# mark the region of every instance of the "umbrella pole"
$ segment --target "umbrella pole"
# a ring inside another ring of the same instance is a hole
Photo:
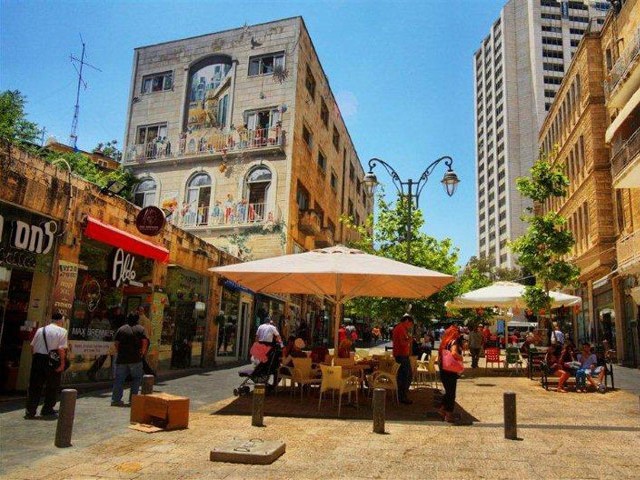
[[[341,280],[341,276],[337,274],[336,279],[336,300],[334,312],[334,349],[334,354],[337,358],[339,343],[339,332],[341,315],[342,303]]]

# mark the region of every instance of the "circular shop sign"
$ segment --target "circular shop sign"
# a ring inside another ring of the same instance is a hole
[[[150,236],[156,236],[161,232],[165,224],[165,217],[162,210],[155,206],[147,206],[140,211],[136,219],[136,226],[139,232],[142,234]]]

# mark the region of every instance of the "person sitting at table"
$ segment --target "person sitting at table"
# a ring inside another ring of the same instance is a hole
[[[301,350],[305,347],[305,343],[302,338],[289,337],[290,340],[287,345],[283,351],[283,356],[282,365],[289,367],[293,367],[293,358],[305,358],[307,357],[306,353]]]
[[[570,376],[570,373],[565,370],[562,360],[562,351],[563,349],[561,345],[557,344],[557,345],[550,347],[546,354],[545,361],[551,373],[559,378],[558,385],[556,391],[560,393],[564,393],[568,392],[564,388],[564,384]]]
[[[350,338],[346,337],[339,343],[338,350],[338,358],[350,358],[352,343]]]

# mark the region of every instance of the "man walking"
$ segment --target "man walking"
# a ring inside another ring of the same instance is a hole
[[[36,412],[44,387],[44,404],[41,410],[41,417],[56,418],[57,412],[53,409],[57,401],[58,390],[61,382],[61,375],[64,370],[66,360],[67,338],[67,330],[62,327],[63,317],[60,313],[54,313],[52,317],[51,323],[38,329],[31,343],[32,361],[28,391],[25,419],[35,419]],[[51,367],[49,352],[56,350],[60,359],[60,365],[56,368]]]
[[[400,366],[397,376],[398,391],[399,401],[404,404],[410,404],[414,403],[408,397],[409,388],[412,380],[412,374],[409,356],[411,351],[413,319],[408,313],[404,313],[400,323],[396,325],[392,332],[393,352],[396,361]]]
[[[472,368],[478,368],[478,364],[483,343],[482,325],[478,325],[469,335],[469,348],[472,359]]]
[[[119,328],[115,335],[115,346],[117,351],[115,379],[112,394],[111,406],[126,406],[122,400],[125,380],[129,374],[132,379],[129,399],[129,404],[133,395],[138,394],[141,385],[144,372],[143,370],[142,359],[146,353],[148,348],[149,342],[144,329],[141,325],[138,325],[139,317],[137,314],[130,313],[127,318],[127,323]]]

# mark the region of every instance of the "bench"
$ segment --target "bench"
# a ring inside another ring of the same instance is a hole
[[[551,373],[549,368],[546,363],[542,362],[541,365],[541,379],[540,379],[542,387],[547,391],[549,387],[549,383],[556,383],[559,381],[559,377],[557,377]],[[611,382],[611,390],[615,389],[613,364],[610,359],[607,359],[597,366],[604,366],[605,370],[604,381],[605,387],[609,390],[609,378]],[[573,384],[575,385],[575,373],[572,373],[565,383],[566,385]]]

